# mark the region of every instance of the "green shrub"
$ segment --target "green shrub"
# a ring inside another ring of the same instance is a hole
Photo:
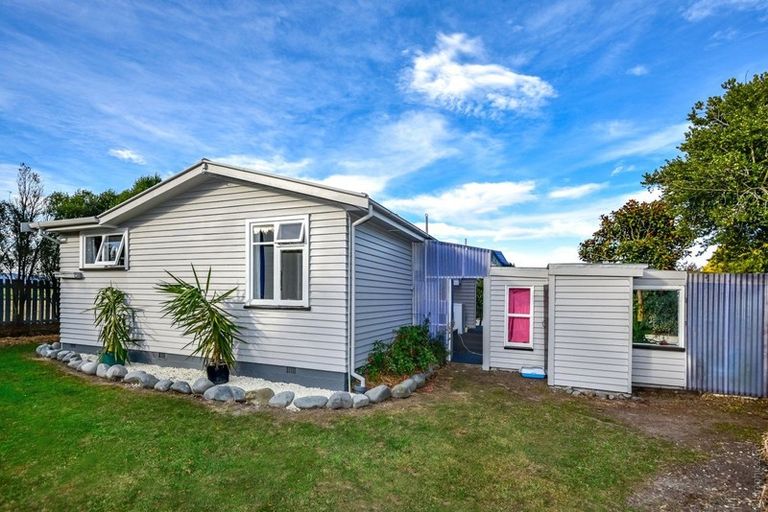
[[[394,340],[390,343],[377,341],[369,355],[367,364],[362,368],[362,372],[369,381],[376,382],[389,379],[397,379],[417,372],[426,370],[430,365],[443,365],[447,356],[447,352],[442,340],[429,336],[429,324],[426,322],[420,325],[403,326],[396,330]]]
[[[128,303],[128,298],[126,293],[115,287],[109,286],[99,290],[95,298],[93,310],[95,316],[94,323],[99,329],[98,337],[103,346],[102,355],[109,355],[117,362],[122,364],[129,359],[128,351],[131,345],[137,345],[136,341],[131,338],[131,334],[134,323],[135,311]]]
[[[241,341],[238,336],[239,328],[233,321],[228,313],[222,308],[222,304],[237,291],[236,287],[222,293],[214,292],[210,293],[211,269],[209,268],[204,285],[200,280],[193,265],[194,283],[189,283],[166,271],[174,282],[160,282],[155,288],[170,297],[161,304],[164,314],[171,317],[173,325],[181,328],[185,336],[192,335],[193,339],[189,344],[197,345],[191,355],[199,355],[203,360],[204,365],[218,366],[225,364],[233,368],[236,361],[233,345],[235,341]]]

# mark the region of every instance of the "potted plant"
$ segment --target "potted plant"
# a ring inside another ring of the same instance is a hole
[[[131,338],[132,327],[134,323],[135,311],[128,303],[127,294],[114,286],[109,286],[99,290],[94,301],[95,326],[99,327],[99,340],[102,344],[102,350],[99,361],[110,365],[123,364],[129,359],[129,345],[135,345],[136,341]]]
[[[222,293],[210,292],[211,270],[210,267],[203,287],[193,265],[194,284],[188,283],[167,271],[173,282],[162,282],[157,286],[158,290],[170,296],[163,304],[163,313],[173,319],[173,325],[182,329],[184,334],[194,336],[188,345],[197,345],[191,355],[199,355],[203,360],[209,380],[216,384],[228,383],[230,370],[235,365],[234,342],[241,340],[238,336],[239,328],[222,308],[221,304],[238,290],[234,288]]]

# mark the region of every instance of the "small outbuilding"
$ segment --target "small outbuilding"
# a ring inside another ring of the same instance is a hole
[[[484,289],[485,326],[483,336],[483,369],[519,370],[524,367],[545,367],[549,385],[599,390],[607,392],[630,393],[633,386],[686,388],[685,325],[685,296],[686,272],[650,270],[644,265],[610,264],[552,264],[545,268],[492,267]]]

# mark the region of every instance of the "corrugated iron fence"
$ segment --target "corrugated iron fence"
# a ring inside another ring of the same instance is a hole
[[[767,274],[726,274],[692,273],[687,276],[687,327],[686,331],[688,388],[698,391],[759,397],[768,396],[768,347],[766,317]]]
[[[0,284],[0,325],[10,325],[15,324],[22,325],[54,323],[59,321],[59,305],[58,290],[54,283],[44,280],[39,280],[23,283],[18,281],[2,280]]]

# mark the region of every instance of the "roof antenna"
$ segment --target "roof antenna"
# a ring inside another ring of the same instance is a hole
[[[425,213],[425,231],[428,235],[429,233],[429,218],[428,213]]]

